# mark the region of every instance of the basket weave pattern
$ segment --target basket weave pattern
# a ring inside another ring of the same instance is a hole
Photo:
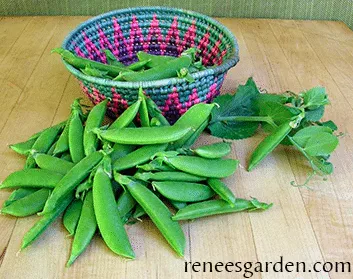
[[[189,84],[186,80],[175,78],[146,82],[121,82],[92,77],[85,75],[70,65],[64,62],[69,71],[74,74],[79,81],[82,89],[95,105],[106,98],[110,99],[108,109],[110,116],[117,116],[132,103],[136,100],[138,87],[142,86],[146,94],[152,98],[161,109],[165,116],[172,122],[179,118],[186,110],[196,103],[205,102],[210,102],[219,94],[226,72],[238,62],[238,46],[235,38],[229,30],[218,22],[206,16],[194,12],[176,9],[157,7],[148,8],[136,8],[113,11],[91,19],[78,26],[74,31],[70,33],[63,43],[63,47],[74,52],[79,56],[104,63],[107,63],[103,50],[108,49],[116,56],[119,61],[127,65],[137,61],[136,52],[143,51],[157,55],[179,56],[186,48],[197,47],[200,51],[199,55],[204,66],[215,66],[203,71],[193,74],[195,81]]]

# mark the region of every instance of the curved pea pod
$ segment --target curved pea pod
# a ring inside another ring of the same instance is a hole
[[[166,171],[165,172],[161,171],[163,172],[157,172],[151,173],[153,172],[147,172],[137,173],[133,176],[139,180],[148,181],[175,181],[194,182],[198,182],[206,180],[208,178],[198,176],[183,172],[174,171],[170,172]]]
[[[170,126],[170,124],[166,118],[164,116],[161,111],[156,104],[151,98],[146,97],[146,101],[148,112],[151,118],[153,119],[153,118],[158,120],[161,126]]]
[[[153,55],[142,51],[138,51],[140,52],[137,52],[137,56],[140,61],[147,61],[149,62],[145,65],[150,68],[151,68],[155,67],[159,65],[162,65],[174,59],[176,59],[176,57],[163,55]]]
[[[180,257],[184,255],[185,243],[185,237],[180,225],[176,222],[172,221],[171,217],[172,215],[171,213],[164,203],[152,192],[148,188],[137,182],[130,179],[129,178],[118,173],[114,173],[114,177],[119,184],[125,185],[127,189],[140,206],[141,206],[148,215],[167,241]]]
[[[16,201],[25,197],[39,190],[35,188],[20,188],[15,190],[14,190],[8,198],[4,203],[4,206],[8,206],[9,205],[15,201]]]
[[[155,144],[167,143],[175,141],[183,137],[190,131],[189,127],[163,126],[161,127],[148,127],[130,128],[126,128],[111,130],[101,131],[103,130],[96,130],[99,136],[104,139],[112,142],[124,144],[146,145]]]
[[[148,111],[146,101],[146,97],[143,92],[142,87],[140,87],[139,90],[139,97],[141,100],[141,104],[139,108],[139,112],[141,125],[143,127],[150,127],[150,123]]]
[[[232,191],[220,180],[216,178],[211,178],[207,180],[208,185],[224,200],[228,202],[231,206],[234,206],[236,201],[236,199]]]
[[[169,61],[164,64],[161,64],[154,67],[143,72],[121,72],[117,79],[122,80],[134,82],[135,81],[150,81],[170,78],[177,77],[177,72],[183,68],[187,68],[191,65],[192,59],[188,56],[182,56]]]
[[[140,148],[128,154],[127,155],[116,160],[113,165],[113,169],[116,171],[119,171],[135,167],[137,165],[142,164],[150,160],[150,157],[154,155],[156,153],[164,150],[167,148],[167,144],[161,144],[157,145],[147,145]]]
[[[55,141],[47,152],[47,155],[53,155],[55,147],[56,147],[57,141],[56,142]]]
[[[175,169],[163,163],[163,160],[161,160],[158,158],[156,159],[155,159],[146,164],[136,166],[139,170],[150,171],[166,171],[168,172],[175,171]]]
[[[55,157],[45,154],[37,153],[33,155],[37,165],[42,169],[59,173],[65,175],[74,165],[74,163]]]
[[[134,71],[139,71],[144,69],[146,65],[151,61],[149,60],[145,60],[143,61],[139,61],[129,65],[130,66],[127,66],[128,69]]]
[[[248,171],[250,171],[260,163],[268,154],[272,152],[291,131],[293,127],[289,124],[293,121],[288,121],[281,125],[273,132],[266,137],[256,148],[252,154],[249,162]]]
[[[66,229],[69,233],[70,236],[74,235],[81,214],[82,206],[83,204],[81,200],[77,199],[75,199],[67,208],[64,214],[63,219],[63,224]]]
[[[231,151],[231,143],[224,142],[221,142],[217,143],[213,143],[215,144],[201,146],[195,149],[194,152],[199,156],[205,158],[214,159],[221,158],[228,155]]]
[[[78,256],[82,254],[87,247],[91,241],[97,229],[97,223],[94,210],[93,201],[93,196],[92,191],[89,191],[86,196],[81,209],[77,225],[74,236],[74,239],[72,244],[70,257],[66,265],[68,267],[76,260]]]
[[[43,212],[40,214],[45,214],[50,212],[54,210],[61,201],[64,198],[76,188],[90,173],[97,164],[102,160],[103,156],[102,152],[96,151],[83,159],[72,168],[57,184],[55,188],[46,203]]]
[[[64,211],[73,199],[73,195],[70,194],[63,198],[61,203],[51,212],[41,217],[41,219],[35,223],[35,224],[25,235],[22,241],[21,248],[22,251],[24,249],[40,236],[51,223],[57,219],[60,214]]]
[[[209,187],[205,185],[196,183],[188,182],[184,182],[162,181],[154,182],[153,181],[152,186],[157,189],[160,194],[169,199],[184,202],[194,202],[206,200],[214,196],[215,194],[213,190]]]
[[[10,148],[17,153],[22,155],[26,155],[27,156],[30,152],[37,138],[33,138],[28,140],[27,141],[14,144],[9,145]]]
[[[113,149],[112,153],[110,153],[110,155],[112,162],[114,162],[118,159],[123,157],[130,153],[136,149],[136,146],[134,145],[130,145],[115,143],[112,149]]]
[[[138,98],[136,102],[135,102],[126,109],[109,127],[108,130],[112,130],[124,128],[128,126],[133,121],[137,114],[139,110],[139,108],[141,104],[141,98]]]
[[[2,214],[6,214],[18,217],[23,217],[32,215],[38,212],[43,209],[45,203],[50,193],[50,190],[48,189],[43,188],[20,199],[13,202],[9,205],[2,208],[1,211]]]
[[[136,203],[136,202],[128,191],[124,191],[119,197],[117,201],[117,205],[119,213],[119,215],[123,218],[121,219],[125,222],[127,218],[126,217],[132,210],[135,207]]]
[[[191,129],[186,135],[173,143],[172,148],[173,149],[177,149],[183,147],[184,145],[188,140],[200,126],[204,125],[204,122],[208,120],[211,114],[211,112],[214,106],[214,104],[208,104],[200,103],[193,106],[184,113],[177,121],[174,125],[174,126],[179,127],[190,127]]]
[[[91,129],[100,127],[104,119],[105,114],[106,112],[108,100],[106,99],[93,107],[91,111],[89,113],[86,121],[83,135],[83,139],[84,153],[87,156],[97,150],[98,143],[98,139],[96,134],[91,131],[93,130]]]
[[[182,202],[173,200],[169,200],[169,202],[175,209],[179,210],[187,206],[187,203],[186,202]]]
[[[83,136],[84,130],[82,122],[80,116],[79,112],[75,111],[74,111],[71,118],[69,128],[69,133],[68,137],[69,141],[69,148],[71,157],[73,162],[77,163],[85,157],[83,141]]]
[[[105,54],[109,65],[113,65],[118,66],[122,68],[127,67],[122,63],[118,61],[118,60],[112,52],[108,49],[104,49],[103,51]]]
[[[233,207],[227,202],[223,200],[213,200],[207,201],[191,204],[182,209],[177,212],[178,213],[171,218],[174,220],[186,220],[200,218],[208,216],[220,214],[233,213],[243,211],[265,210],[271,207],[273,205],[259,202],[255,199],[251,200],[240,199],[236,199],[235,205]]]
[[[54,188],[63,177],[63,175],[56,172],[49,171],[40,169],[25,169],[23,170],[17,171],[10,174],[1,184],[0,189],[9,188],[16,188],[21,187],[25,188],[29,187],[36,188]]]
[[[164,159],[166,163],[177,169],[181,170],[181,171],[199,176],[207,177],[212,178],[221,178],[229,176],[233,174],[238,167],[239,161],[232,159],[212,159],[212,160],[204,158],[193,156],[176,156],[178,157],[166,158]]]
[[[135,256],[123,224],[114,195],[110,178],[108,174],[103,169],[103,167],[99,167],[94,177],[93,186],[93,201],[95,214],[100,232],[104,241],[111,251],[119,255],[129,258],[135,258]]]
[[[188,139],[186,139],[182,146],[182,148],[186,148],[185,149],[189,148],[195,143],[202,133],[206,128],[208,125],[209,121],[207,118],[190,136]]]

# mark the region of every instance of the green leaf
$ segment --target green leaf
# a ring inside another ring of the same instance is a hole
[[[293,140],[303,148],[304,148],[311,137],[315,137],[317,134],[324,133],[332,133],[332,131],[329,127],[319,126],[310,126],[308,127],[302,128],[302,129],[295,133],[294,137],[293,135]]]
[[[314,135],[310,137],[305,145],[304,150],[311,156],[327,156],[331,154],[335,149],[338,145],[339,142],[337,137],[331,133],[326,132],[322,132]]]
[[[264,103],[269,102],[273,102],[282,104],[286,104],[288,102],[289,98],[284,94],[275,94],[263,93],[259,95],[257,99],[257,104],[259,107]]]
[[[328,162],[325,160],[319,157],[312,157],[310,161],[311,165],[315,171],[319,172],[319,174],[324,175],[329,175],[333,173],[333,167],[332,163]]]
[[[222,122],[216,122],[209,125],[209,129],[212,135],[218,137],[228,139],[238,140],[239,139],[244,139],[250,137],[254,135],[260,123],[256,122],[230,122],[226,123]]]
[[[325,126],[323,127],[328,127],[334,131],[337,131],[338,127],[337,126],[333,121],[329,120],[330,121],[320,122],[319,125]]]
[[[326,91],[324,87],[315,87],[311,89],[303,93],[302,92],[305,107],[311,110],[317,109],[319,106],[323,106],[329,104],[329,101],[327,97]]]
[[[310,121],[314,122],[318,121],[322,118],[324,114],[325,108],[324,106],[319,106],[319,107],[313,110],[306,110],[305,113],[305,119],[306,121]]]

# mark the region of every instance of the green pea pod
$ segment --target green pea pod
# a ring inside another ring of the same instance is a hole
[[[47,155],[53,155],[57,142],[58,141],[54,142],[47,152]]]
[[[76,228],[81,214],[82,206],[83,204],[81,200],[77,199],[75,199],[67,208],[64,214],[63,219],[63,224],[66,229],[69,233],[70,236],[74,236]]]
[[[136,102],[135,102],[124,111],[109,127],[108,130],[112,130],[124,128],[128,126],[133,121],[137,114],[139,110],[139,108],[141,104],[141,98],[138,98]]]
[[[135,256],[123,224],[114,195],[109,175],[104,170],[102,166],[100,166],[95,174],[93,184],[93,199],[94,209],[97,221],[98,227],[104,241],[111,251],[119,255],[129,258],[135,258]]]
[[[227,202],[223,200],[213,200],[207,201],[191,204],[182,209],[177,212],[178,213],[171,218],[174,220],[187,220],[205,217],[208,216],[220,214],[232,213],[244,211],[263,210],[270,208],[272,204],[261,203],[259,204],[253,203],[252,201],[243,199],[236,199],[235,205],[233,207]]]
[[[93,184],[92,179],[89,178],[77,186],[75,193],[75,195],[76,199],[82,198],[81,197],[81,195],[86,192],[90,190],[92,188]],[[91,171],[91,173],[90,176],[92,173]]]
[[[60,158],[63,160],[67,161],[72,162],[71,156],[69,152],[65,153],[64,152]]]
[[[134,219],[141,221],[141,219],[140,218],[146,215],[146,213],[144,209],[143,209],[141,205],[137,204],[137,205],[131,217]]]
[[[34,134],[28,138],[28,140],[35,139],[36,139],[44,132],[54,127],[59,127],[61,129],[66,125],[66,121],[62,121],[64,122],[61,122],[55,125],[44,129]]]
[[[121,72],[119,76],[115,79],[119,80],[123,80],[132,82],[141,81],[150,81],[170,78],[177,77],[177,73],[180,69],[184,68],[188,68],[191,64],[192,60],[189,56],[182,56],[169,61],[164,64],[161,64],[154,67],[143,72]]]
[[[25,166],[24,164],[24,169],[32,169],[36,167],[36,164],[35,159],[34,159],[32,154],[30,154],[26,159]]]
[[[207,180],[208,185],[224,200],[228,202],[231,206],[234,206],[236,201],[236,199],[233,193],[221,180],[215,178],[211,178]]]
[[[155,118],[160,122],[161,126],[170,126],[170,124],[166,118],[164,116],[161,111],[156,104],[151,98],[147,98],[146,96],[146,101],[148,112],[151,118]]]
[[[81,209],[72,245],[70,257],[66,265],[68,268],[76,260],[78,256],[82,254],[87,247],[91,241],[97,229],[97,223],[94,210],[93,201],[93,196],[92,191],[89,191],[86,196]]]
[[[101,131],[103,130],[96,130],[96,131],[100,137],[106,140],[117,143],[126,144],[145,145],[167,143],[175,141],[183,137],[190,131],[190,127],[161,126],[163,127],[150,127],[130,128],[126,128]]]
[[[139,97],[141,100],[141,104],[139,108],[139,112],[141,125],[143,127],[150,127],[150,123],[147,106],[146,101],[146,97],[143,92],[142,87],[140,87],[139,90]]]
[[[187,182],[162,181],[161,181],[156,181],[152,183],[153,187],[157,189],[160,194],[169,199],[184,202],[194,202],[206,200],[214,196],[215,194],[213,190],[209,187],[205,185],[197,183]]]
[[[73,199],[73,195],[70,194],[63,198],[61,203],[51,212],[41,217],[41,219],[35,223],[35,224],[25,235],[22,241],[21,248],[22,251],[24,249],[40,236],[51,223],[57,219],[60,214],[64,211]]]
[[[126,67],[123,63],[119,62],[113,53],[108,49],[104,49],[103,51],[106,55],[107,60],[109,65],[117,66],[122,68]]]
[[[288,121],[281,125],[273,132],[266,137],[256,148],[252,154],[249,162],[248,171],[250,171],[255,167],[269,154],[276,148],[287,135],[291,132],[292,128],[290,124],[293,121]]]
[[[137,52],[137,56],[140,61],[147,61],[149,62],[145,65],[148,66],[146,67],[153,68],[157,66],[162,65],[174,59],[176,59],[177,58],[172,56],[158,55],[153,55],[142,51],[138,51],[140,52]]]
[[[193,174],[198,176],[214,178],[221,178],[229,176],[233,174],[238,167],[239,161],[232,159],[212,159],[212,160],[204,158],[193,156],[178,156],[170,158],[164,158],[165,162],[175,168],[187,173]]]
[[[129,69],[133,71],[139,71],[144,69],[146,65],[151,61],[149,60],[145,60],[143,61],[139,61],[132,64],[126,67]]]
[[[136,202],[128,191],[124,191],[119,197],[117,201],[117,205],[119,213],[123,220],[125,220],[128,213],[130,213],[135,206],[136,204]]]
[[[202,133],[206,128],[208,125],[209,121],[207,118],[190,136],[189,138],[185,140],[182,146],[182,148],[183,148],[187,149],[192,147],[194,143],[195,143]]]
[[[179,210],[187,206],[187,203],[185,202],[176,201],[172,200],[169,200],[170,204],[176,209]]]
[[[171,148],[175,150],[184,146],[184,145],[200,126],[204,125],[204,122],[208,120],[211,114],[214,104],[208,104],[200,103],[193,106],[186,111],[177,121],[173,126],[180,127],[190,127],[191,129],[185,136],[174,142]]]
[[[34,188],[54,188],[63,177],[63,175],[56,172],[46,170],[38,169],[26,169],[20,170],[12,173],[1,183],[0,189],[9,188],[16,188],[20,187],[27,188],[27,187]]]
[[[228,155],[231,151],[231,143],[223,142],[218,142],[220,143],[216,143],[209,145],[205,145],[197,148],[193,151],[199,156],[205,158],[214,159],[221,158]]]
[[[139,170],[150,171],[165,171],[170,172],[175,171],[175,168],[173,168],[166,164],[165,165],[162,159],[158,158],[156,159],[155,159],[146,164],[136,166]]]
[[[74,165],[74,163],[55,157],[46,154],[36,153],[33,156],[35,160],[37,165],[42,169],[59,173],[65,175]]]
[[[137,179],[145,181],[175,181],[194,182],[198,182],[203,181],[207,179],[206,177],[202,177],[187,173],[175,171],[170,172],[166,171],[161,171],[163,172],[145,172],[137,173],[133,176]]]
[[[145,211],[160,231],[167,241],[180,257],[184,255],[185,243],[185,237],[180,225],[176,222],[172,221],[171,218],[172,214],[163,202],[152,192],[148,188],[137,182],[130,179],[129,178],[116,172],[114,177],[119,184],[125,185],[127,189],[133,197],[137,202]]]
[[[104,119],[105,114],[106,112],[108,100],[107,99],[94,106],[93,108],[90,112],[87,118],[85,125],[83,137],[84,154],[87,156],[96,151],[97,149],[98,144],[98,140],[97,135],[92,132],[92,129],[95,128],[100,127]]]
[[[113,163],[114,162],[118,159],[123,157],[135,150],[136,147],[133,145],[127,145],[123,144],[115,143],[113,147],[113,150],[111,154],[110,152],[110,156]]]
[[[84,58],[78,56],[69,51],[62,48],[56,48],[52,50],[52,53],[57,53],[61,55],[62,59],[71,65],[79,69],[84,69],[87,67],[95,68],[96,69],[105,72],[112,77],[115,77],[119,75],[119,73],[127,71],[132,71],[124,67],[123,67],[115,65],[109,65],[98,62]]]
[[[83,159],[85,157],[83,141],[83,136],[84,130],[80,115],[77,111],[74,111],[70,121],[69,130],[69,147],[70,153],[73,163],[77,163]]]
[[[17,153],[23,155],[27,156],[30,152],[37,138],[33,138],[28,140],[27,141],[14,144],[9,145],[10,148]]]
[[[15,190],[14,190],[8,198],[4,203],[4,205],[5,207],[13,203],[13,202],[23,198],[39,190],[35,188],[20,188]]]
[[[58,154],[63,153],[69,150],[69,141],[68,137],[69,131],[70,122],[70,118],[69,118],[65,126],[63,131],[60,136],[54,149],[53,154]]]
[[[50,190],[48,189],[43,188],[18,200],[15,201],[9,205],[2,208],[1,211],[2,214],[6,214],[18,217],[23,217],[32,215],[42,210],[47,199],[50,193]]]
[[[156,153],[160,151],[162,151],[166,149],[168,145],[166,144],[159,144],[157,145],[148,145],[141,147],[138,149],[128,154],[127,155],[116,160],[113,165],[113,169],[116,171],[119,171],[135,167],[137,165],[142,164],[150,160],[150,157],[154,155]]]
[[[60,204],[62,199],[64,198],[76,188],[89,174],[98,163],[102,160],[103,156],[101,152],[96,151],[83,159],[72,168],[57,184],[51,195],[47,201],[43,211],[41,215],[54,211],[56,207]]]

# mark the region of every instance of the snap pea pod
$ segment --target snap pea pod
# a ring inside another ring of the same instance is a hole
[[[63,198],[61,203],[51,212],[42,216],[40,220],[36,222],[34,226],[26,233],[22,241],[21,248],[21,250],[23,250],[41,235],[45,230],[67,207],[73,199],[73,195],[70,194]]]
[[[64,160],[71,162],[72,162],[71,156],[69,152],[67,153],[62,153],[64,154],[60,157],[63,161]]]
[[[82,193],[83,193],[91,189],[93,185],[92,179],[89,178],[77,186],[75,193],[76,200],[77,199],[79,199],[81,197]]]
[[[208,216],[220,214],[233,213],[248,210],[248,211],[257,210],[265,210],[271,207],[272,204],[261,203],[256,200],[236,199],[235,205],[232,206],[227,202],[223,200],[213,200],[207,201],[191,204],[180,210],[171,218],[174,220],[186,220],[200,218]]]
[[[234,206],[236,201],[236,199],[232,191],[220,180],[216,178],[211,178],[207,180],[208,185],[224,200],[228,202],[231,206]]]
[[[108,173],[106,173],[102,166],[99,166],[95,175],[93,183],[93,201],[95,214],[100,232],[104,241],[111,251],[119,255],[129,258],[135,258],[135,255],[130,243],[122,221],[114,195],[110,178]]]
[[[162,151],[166,149],[168,145],[166,144],[159,144],[157,145],[148,145],[141,147],[138,149],[128,154],[127,155],[116,160],[113,165],[113,169],[116,171],[119,171],[135,167],[137,165],[142,164],[150,160],[150,157],[154,155],[156,153],[160,151]]]
[[[31,169],[36,167],[36,164],[34,159],[32,155],[30,153],[29,155],[26,159],[25,166],[24,164],[24,169]]]
[[[250,158],[248,169],[248,171],[250,171],[255,167],[270,153],[274,150],[276,146],[278,146],[287,135],[291,132],[292,128],[293,127],[289,124],[293,121],[288,121],[279,126],[276,130],[267,136],[256,148],[252,154]]]
[[[32,148],[32,147],[35,142],[37,138],[33,138],[28,140],[27,141],[14,144],[9,145],[10,148],[17,153],[22,155],[26,155],[27,156],[30,152]]]
[[[160,194],[169,199],[184,202],[194,202],[206,200],[214,196],[215,194],[213,190],[209,187],[205,185],[197,183],[187,182],[162,181],[161,181],[153,181],[152,186],[157,189]]]
[[[46,154],[51,155],[53,155],[55,147],[56,147],[57,142],[58,141],[54,142],[47,152]]]
[[[137,182],[130,179],[126,176],[124,176],[118,173],[114,173],[114,177],[117,182],[125,186],[130,193],[137,202],[145,211],[160,231],[164,237],[171,246],[176,252],[180,256],[184,256],[185,242],[185,237],[180,225],[176,222],[172,221],[171,218],[172,214],[163,202],[152,192],[148,188]]]
[[[28,140],[35,139],[37,139],[41,134],[49,129],[50,129],[54,127],[59,127],[61,128],[65,126],[66,122],[67,121],[63,121],[55,125],[44,129],[34,134],[28,138]]]
[[[171,166],[184,172],[200,176],[212,178],[221,178],[229,176],[233,174],[238,167],[239,161],[232,159],[212,159],[212,160],[204,158],[193,156],[175,156],[177,157],[165,158],[164,157],[164,161]]]
[[[62,59],[71,65],[79,69],[84,69],[88,67],[94,68],[99,70],[105,72],[112,77],[114,77],[118,76],[120,72],[131,71],[125,67],[118,66],[116,65],[109,65],[98,62],[77,56],[71,52],[62,48],[56,48],[52,50],[52,53],[57,53],[61,55]]]
[[[167,143],[175,141],[183,137],[190,131],[190,127],[161,126],[163,127],[148,127],[130,128],[126,128],[111,130],[101,131],[103,130],[96,130],[96,131],[100,137],[106,140],[117,143],[126,144],[145,145]]]
[[[110,50],[106,49],[103,50],[103,51],[106,55],[107,60],[109,65],[117,66],[123,68],[127,67],[123,64],[124,63],[119,62],[115,56]]]
[[[56,172],[46,170],[38,169],[24,169],[12,173],[1,183],[0,189],[9,188],[16,188],[20,187],[27,188],[27,187],[34,188],[54,188],[57,184],[63,177],[63,175]]]
[[[139,90],[139,97],[141,100],[141,104],[139,108],[139,112],[141,125],[143,127],[148,127],[150,126],[150,122],[148,112],[146,101],[146,97],[143,92],[142,87],[140,87]]]
[[[173,168],[163,163],[163,160],[161,160],[158,158],[159,159],[155,159],[148,163],[143,165],[137,165],[136,168],[140,169],[138,170],[151,171],[166,171],[170,172],[172,171],[176,171],[175,168]]]
[[[76,228],[80,218],[83,202],[80,200],[75,198],[67,208],[63,216],[63,224],[66,229],[69,233],[70,236],[74,236]]]
[[[96,151],[97,149],[98,143],[98,139],[96,134],[91,131],[93,130],[91,129],[100,127],[104,119],[107,107],[108,99],[107,99],[97,104],[99,105],[95,105],[89,113],[86,121],[83,135],[83,139],[84,153],[87,156]]]
[[[138,204],[135,209],[131,217],[134,219],[141,221],[140,218],[140,217],[144,217],[142,216],[146,215],[146,213],[142,206]]]
[[[54,210],[61,201],[64,198],[76,188],[89,174],[96,165],[102,160],[103,156],[101,152],[96,151],[83,159],[72,168],[57,184],[55,188],[47,201],[43,211],[41,214],[45,214],[50,212]]]
[[[170,172],[166,171],[161,171],[163,172],[145,172],[137,173],[133,176],[137,179],[145,181],[175,181],[194,182],[198,182],[203,181],[207,179],[206,177],[202,177],[187,173],[183,172],[175,171]]]
[[[43,188],[20,199],[15,201],[9,205],[2,208],[1,211],[2,214],[6,214],[18,217],[23,217],[32,215],[38,212],[43,209],[45,203],[50,193],[50,190],[48,189]]]
[[[135,150],[136,146],[132,145],[128,145],[124,144],[115,143],[113,147],[113,150],[111,154],[110,152],[110,156],[113,163],[118,159],[123,157]]]
[[[39,153],[37,153],[33,155],[37,165],[42,169],[59,173],[65,175],[74,165],[74,163],[55,157],[45,154]]]
[[[184,145],[188,140],[200,126],[204,124],[205,121],[209,119],[212,110],[214,106],[214,104],[208,104],[200,103],[193,106],[184,113],[177,121],[174,125],[174,126],[179,127],[190,127],[191,129],[185,136],[174,142],[171,146],[171,148],[175,150],[176,149],[183,147]]]
[[[75,111],[74,111],[71,117],[70,121],[68,138],[69,142],[69,149],[70,153],[73,163],[77,163],[83,159],[85,157],[83,141],[84,128],[81,120],[79,112]]]
[[[132,82],[141,81],[150,81],[170,78],[177,77],[177,72],[184,68],[188,68],[191,64],[191,58],[188,56],[181,56],[183,57],[176,58],[165,63],[166,64],[161,64],[154,67],[143,72],[121,72],[119,76],[113,80],[123,80]]]
[[[119,197],[117,201],[117,205],[119,213],[119,214],[122,218],[123,222],[125,222],[127,218],[126,218],[127,216],[132,210],[135,207],[136,203],[136,202],[128,191],[124,191]]]
[[[109,127],[108,130],[112,130],[124,128],[128,126],[133,121],[137,114],[139,110],[139,108],[141,104],[141,98],[138,98],[136,102],[135,102],[126,109]]]
[[[16,201],[37,191],[39,189],[31,188],[21,188],[14,190],[8,198],[4,203],[4,206],[8,206],[9,205],[15,201]]]
[[[217,143],[213,143],[215,144],[201,146],[195,149],[194,152],[199,156],[205,158],[214,159],[221,158],[228,155],[231,151],[231,144],[226,142],[221,142]]]
[[[176,209],[179,210],[187,206],[188,204],[185,202],[176,201],[172,200],[169,200],[170,204]]]
[[[144,69],[146,65],[150,62],[149,60],[145,60],[143,61],[139,61],[129,65],[130,66],[127,66],[128,69],[134,71],[139,71]]]
[[[206,128],[209,122],[209,121],[207,118],[190,136],[188,139],[186,139],[182,145],[182,148],[186,148],[187,149],[192,147],[194,143],[195,143],[202,133]]]
[[[146,98],[146,101],[148,112],[151,117],[152,118],[156,118],[161,124],[161,126],[170,126],[170,124],[166,118],[164,116],[161,111],[156,104],[151,98]]]
[[[177,58],[172,56],[158,55],[153,55],[142,51],[138,51],[140,52],[137,52],[137,56],[140,61],[147,61],[149,62],[145,65],[150,68],[151,68],[155,67],[159,65],[162,65],[174,59],[176,59]]]
[[[72,244],[70,257],[66,265],[68,267],[76,260],[79,255],[81,255],[88,246],[92,239],[97,229],[97,223],[94,210],[93,201],[93,196],[92,191],[89,191],[86,196],[82,206],[74,236],[74,239]]]

